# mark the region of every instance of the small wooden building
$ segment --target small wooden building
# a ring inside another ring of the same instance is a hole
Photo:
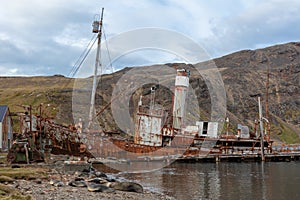
[[[10,115],[9,107],[4,105],[0,105],[0,150],[6,150],[10,148],[13,134],[13,126],[12,119]]]

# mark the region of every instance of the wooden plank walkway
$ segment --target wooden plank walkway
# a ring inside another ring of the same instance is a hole
[[[197,156],[192,156],[180,158],[175,161],[177,162],[261,162],[261,158],[260,154],[207,154],[209,155]],[[300,159],[300,152],[291,152],[289,153],[283,153],[265,154],[265,161],[268,162],[282,162],[299,161]]]

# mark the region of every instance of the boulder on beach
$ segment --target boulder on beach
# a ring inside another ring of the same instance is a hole
[[[87,183],[86,185],[85,181],[81,180],[77,181],[75,180],[68,183],[69,186],[78,187],[87,187]]]
[[[104,184],[107,185],[107,186],[116,190],[132,192],[143,193],[143,188],[140,184],[133,182],[111,182]]]
[[[87,181],[87,182],[91,182],[99,184],[104,184],[110,181],[107,180],[102,178],[93,178],[88,180]]]
[[[112,188],[110,188],[106,186],[101,184],[93,183],[92,182],[87,184],[88,191],[93,192],[98,192],[111,193],[116,191]]]
[[[56,187],[60,187],[64,186],[64,183],[62,181],[58,180],[50,180],[50,182],[49,183],[54,186]]]

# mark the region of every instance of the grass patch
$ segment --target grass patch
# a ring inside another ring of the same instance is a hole
[[[14,187],[8,186],[0,183],[0,197],[2,197],[2,196],[10,194],[15,192],[16,190]]]
[[[34,198],[32,196],[28,195],[25,196],[21,194],[14,188],[13,187],[2,184],[0,184],[0,199],[5,200],[34,200]]]
[[[0,155],[0,163],[6,163],[7,159],[7,152],[1,152]]]
[[[290,128],[284,123],[279,122],[278,124],[274,125],[271,126],[271,133],[272,133],[271,137],[274,139],[278,139],[283,142],[287,144],[300,144],[300,140],[299,136],[295,131]]]
[[[29,167],[23,168],[17,168],[1,167],[0,170],[0,176],[5,176],[10,177],[16,179],[25,179],[29,180],[30,179],[43,178],[47,178],[47,171],[46,169],[38,168],[33,168]]]
[[[283,134],[279,135],[279,138],[283,141],[288,144],[293,144],[298,143],[298,144],[300,143],[300,139],[298,134],[296,133],[291,129],[285,126],[283,126],[282,129]]]
[[[0,167],[0,176],[2,180],[9,179],[6,177],[9,177],[13,179],[25,179],[29,180],[30,179],[43,178],[47,178],[47,170],[42,168],[35,168],[31,167],[17,168],[4,167]],[[0,183],[0,199],[7,200],[36,200],[30,195],[24,195],[20,194],[18,190],[14,187],[3,184]]]

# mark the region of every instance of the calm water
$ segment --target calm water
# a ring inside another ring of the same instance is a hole
[[[268,199],[272,200],[281,199],[300,199],[300,162],[281,162],[275,163],[268,162],[266,163],[183,163],[176,163],[157,171],[149,173],[127,174],[120,174],[128,179],[136,180],[141,183],[144,187],[166,194],[177,199],[252,199]]]

